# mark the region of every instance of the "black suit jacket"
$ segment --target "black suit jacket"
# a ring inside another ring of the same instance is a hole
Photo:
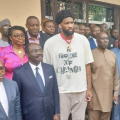
[[[52,65],[44,64],[46,63],[41,63],[45,79],[45,85],[44,92],[43,94],[34,75],[31,67],[29,63],[27,61],[27,63],[23,65],[14,71],[13,80],[15,80],[17,82],[20,92],[21,100],[21,104],[22,110],[23,120],[53,120],[54,113],[55,114],[59,114],[59,96],[57,82],[53,66]]]
[[[47,34],[42,32],[43,31],[38,32],[40,33],[40,37],[39,42],[40,40],[40,45],[42,48],[43,50],[44,46],[44,45],[48,38],[49,39],[51,36]],[[28,36],[27,35],[27,31],[26,34],[25,45],[29,43]]]
[[[115,39],[111,37],[109,37],[109,43],[107,49],[110,49],[108,50],[115,48],[116,47],[115,44]]]

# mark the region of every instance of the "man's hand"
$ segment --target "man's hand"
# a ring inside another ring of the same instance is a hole
[[[88,89],[86,92],[85,100],[87,101],[91,101],[92,99],[92,93],[91,89]]]
[[[53,118],[53,120],[60,120],[60,115],[56,114],[55,114]]]
[[[87,107],[89,110],[93,110],[94,106],[92,101],[89,101]]]
[[[113,99],[114,102],[117,107],[118,104],[118,96],[114,96]]]

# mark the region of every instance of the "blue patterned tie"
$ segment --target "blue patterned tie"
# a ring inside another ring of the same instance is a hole
[[[36,79],[43,93],[44,91],[44,86],[42,78],[38,71],[38,69],[40,68],[36,67]]]

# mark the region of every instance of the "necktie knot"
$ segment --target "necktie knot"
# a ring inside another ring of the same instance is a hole
[[[36,67],[36,71],[40,70],[38,69],[40,68]]]

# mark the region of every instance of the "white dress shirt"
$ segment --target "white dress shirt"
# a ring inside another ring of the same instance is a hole
[[[97,43],[96,39],[94,37],[93,39],[95,43],[97,47],[98,46]]]
[[[36,67],[40,68],[38,70],[38,71],[42,78],[44,86],[45,86],[45,80],[43,70],[41,65],[41,61],[40,64],[37,66],[36,66],[32,64],[29,62],[30,65],[35,76],[36,78]]]
[[[8,105],[8,100],[7,96],[4,85],[3,86],[3,82],[0,82],[0,101],[7,116],[8,116],[8,108],[9,110]]]

